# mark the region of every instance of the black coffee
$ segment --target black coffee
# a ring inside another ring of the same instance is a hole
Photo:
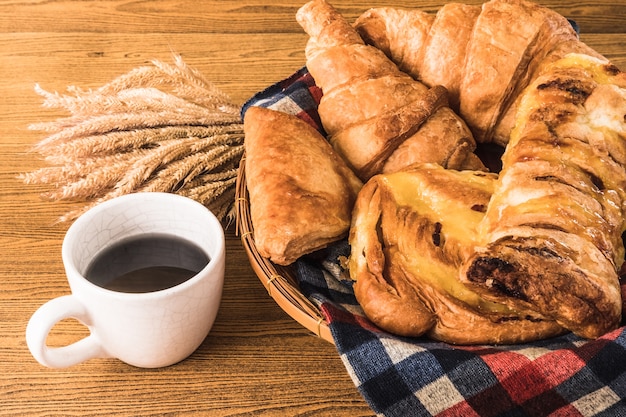
[[[119,292],[138,293],[157,291],[175,286],[193,277],[207,265],[209,258],[205,252],[194,244],[186,240],[169,235],[151,235],[126,240],[104,250],[95,257],[88,267],[85,276],[88,280],[101,287]]]

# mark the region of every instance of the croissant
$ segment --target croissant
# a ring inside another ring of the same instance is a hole
[[[459,279],[458,269],[472,254],[478,227],[493,191],[496,174],[474,171],[457,171],[445,169],[435,164],[426,164],[408,168],[401,172],[376,175],[367,182],[358,195],[353,214],[350,236],[351,254],[349,261],[350,276],[354,281],[355,296],[369,319],[383,329],[395,334],[412,337],[426,335],[433,339],[458,344],[496,343],[519,343],[548,337],[564,332],[555,321],[526,308],[512,308],[495,300],[490,301],[465,287]]]
[[[485,169],[474,152],[476,144],[465,122],[449,108],[446,89],[440,86],[427,87],[403,72],[379,49],[365,44],[359,35],[340,13],[324,0],[314,0],[300,7],[296,15],[297,21],[310,36],[306,47],[307,67],[323,94],[318,110],[324,128],[333,147],[341,154],[362,180],[366,180],[376,173],[397,171],[413,163],[422,162],[438,163],[448,168],[459,169],[464,168]]]
[[[541,75],[532,82],[522,97],[516,124],[503,157],[503,167],[480,227],[476,251],[462,267],[461,281],[484,298],[504,303],[514,309],[531,309],[558,322],[562,326],[583,337],[595,338],[617,327],[621,318],[621,300],[618,272],[624,260],[622,234],[626,229],[624,218],[626,203],[626,75],[603,60],[580,54],[571,54],[546,67]]]
[[[465,120],[478,143],[494,142],[503,146],[507,143],[513,127],[521,92],[541,71],[547,64],[574,52],[602,58],[601,56],[579,40],[577,34],[567,19],[550,9],[525,0],[492,0],[480,6],[451,3],[444,6],[434,15],[419,11],[390,8],[373,8],[364,13],[355,21],[355,28],[366,42],[379,48],[403,70],[428,86],[443,85],[449,91],[451,107]]]

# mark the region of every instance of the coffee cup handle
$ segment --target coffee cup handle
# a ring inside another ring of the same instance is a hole
[[[61,347],[48,347],[46,343],[47,336],[55,324],[64,319],[75,318],[87,326],[91,330],[89,313],[81,302],[72,295],[66,295],[51,300],[41,306],[33,315],[29,321],[26,331],[26,339],[29,350],[35,359],[44,366],[55,368],[63,368],[78,364],[89,359],[109,356],[99,342],[98,338],[93,332],[88,336],[70,345]]]

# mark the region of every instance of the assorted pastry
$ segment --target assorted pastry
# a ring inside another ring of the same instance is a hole
[[[626,199],[626,74],[579,40],[569,21],[550,9],[525,0],[491,0],[479,6],[450,3],[433,14],[414,9],[377,8],[366,11],[352,25],[326,0],[313,0],[299,8],[295,18],[309,36],[305,51],[307,68],[323,94],[318,109],[327,138],[295,116],[251,106],[244,115],[246,176],[255,243],[260,254],[282,266],[346,237],[351,247],[348,269],[356,297],[366,316],[383,330],[403,336],[421,336],[456,344],[521,343],[571,332],[585,338],[596,338],[620,326],[622,301],[618,273],[623,263]],[[493,142],[503,148],[500,172],[490,172],[476,152],[478,146]]]

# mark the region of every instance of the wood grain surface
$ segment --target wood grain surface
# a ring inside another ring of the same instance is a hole
[[[333,345],[314,336],[289,317],[272,301],[251,269],[243,249],[232,227],[227,231],[227,268],[223,301],[213,330],[199,349],[184,362],[162,369],[138,369],[113,359],[97,359],[68,369],[54,370],[42,367],[29,354],[23,334],[30,315],[48,299],[69,293],[60,256],[61,242],[69,224],[56,222],[59,217],[82,203],[60,203],[41,200],[42,187],[24,185],[17,175],[47,165],[30,148],[43,136],[27,127],[34,122],[51,121],[66,114],[42,107],[42,99],[33,91],[36,84],[49,91],[64,92],[68,84],[92,89],[154,59],[170,62],[175,52],[240,104],[256,92],[303,67],[306,37],[293,17],[303,2],[283,0],[209,1],[182,0],[0,1],[0,416],[196,415],[205,416],[368,416],[373,414],[349,377]],[[612,60],[619,68],[626,69],[626,1],[587,2],[570,0],[540,2],[579,22],[583,40]],[[429,1],[340,1],[332,3],[351,20],[371,6],[389,5],[435,11],[443,2]],[[55,327],[48,342],[52,345],[65,345],[86,335],[86,328],[68,319]]]

